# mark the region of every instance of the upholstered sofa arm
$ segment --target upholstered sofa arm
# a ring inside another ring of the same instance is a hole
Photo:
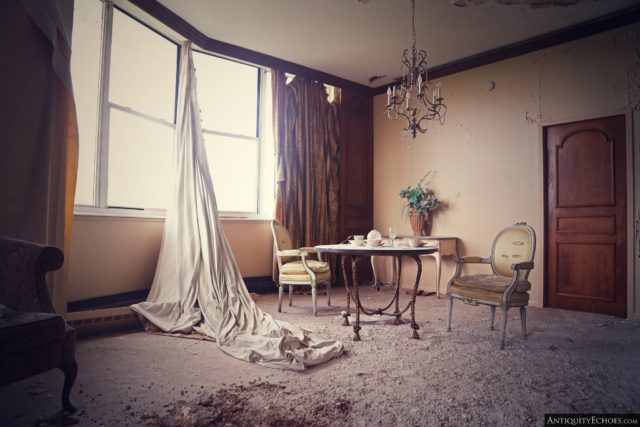
[[[58,270],[63,264],[64,260],[63,253],[57,248],[8,238],[0,236],[0,303],[15,310],[29,312],[55,312],[47,287],[45,278],[46,272]]]
[[[535,267],[533,262],[522,262],[520,263],[515,263],[511,265],[511,269],[514,270],[531,270]]]
[[[465,257],[458,257],[456,261],[463,264],[470,263],[479,263],[490,264],[491,262],[489,258],[484,258],[476,256],[467,256]]]

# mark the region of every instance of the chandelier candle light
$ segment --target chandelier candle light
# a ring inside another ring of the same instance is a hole
[[[443,102],[440,89],[440,83],[436,84],[430,97],[427,90],[431,86],[427,79],[427,73],[426,50],[416,50],[415,13],[415,0],[412,0],[412,47],[403,51],[401,68],[403,72],[402,82],[398,85],[388,86],[387,95],[386,116],[393,120],[397,119],[401,116],[405,118],[408,124],[403,131],[404,138],[410,133],[412,138],[416,138],[417,132],[424,133],[428,130],[420,124],[426,120],[438,120],[442,125],[445,120],[447,106]]]

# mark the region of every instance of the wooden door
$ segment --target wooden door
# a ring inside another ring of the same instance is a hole
[[[624,115],[545,127],[544,132],[546,155],[546,284],[545,301],[547,306],[561,308],[626,316],[627,297],[626,293],[627,277],[626,211],[627,207],[625,122]]]

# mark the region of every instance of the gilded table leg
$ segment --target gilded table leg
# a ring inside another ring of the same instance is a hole
[[[348,319],[350,315],[350,293],[348,277],[346,272],[345,261],[346,255],[341,255],[341,266],[343,275],[347,301],[346,302],[346,311],[341,312],[343,319],[342,326],[349,326],[349,321]]]
[[[360,341],[361,339],[359,334],[360,328],[360,310],[361,306],[359,298],[359,294],[357,278],[357,265],[360,257],[356,256],[352,256],[352,280],[351,284],[354,291],[354,301],[356,308],[356,318],[355,323],[353,327],[354,333],[353,341]]]
[[[419,285],[421,276],[422,268],[422,264],[420,260],[419,256],[413,255],[412,258],[416,261],[417,265],[417,269],[416,282],[415,282],[410,304],[411,308],[411,327],[413,330],[412,339],[420,339],[418,332],[419,327],[415,321],[415,303],[417,292]]]

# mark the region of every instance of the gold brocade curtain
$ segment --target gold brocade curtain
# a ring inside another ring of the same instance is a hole
[[[0,4],[0,62],[2,66],[0,84],[0,126],[2,132],[0,139],[0,234],[9,237],[57,246],[69,257],[77,166],[78,138],[75,108],[69,73],[71,27],[73,16],[73,0],[2,0]],[[66,276],[69,262],[65,260],[65,265],[48,280],[55,309],[59,313],[66,314]]]
[[[275,147],[277,162],[277,173],[275,219],[289,230],[295,247],[310,246],[320,244],[337,243],[338,203],[338,132],[337,105],[328,102],[326,88],[322,83],[307,80],[297,76],[287,85],[284,71],[273,70],[272,75]]]

